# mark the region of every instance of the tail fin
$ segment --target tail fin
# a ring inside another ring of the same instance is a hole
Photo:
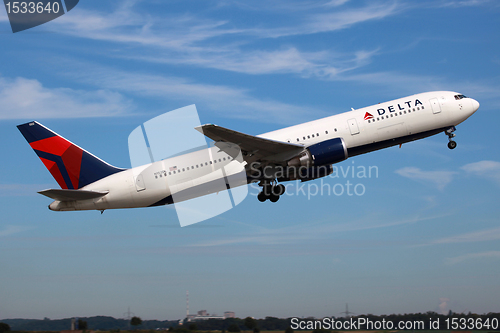
[[[16,126],[20,131],[55,179],[62,189],[78,189],[110,175],[125,170],[114,167],[67,140],[39,123],[35,121]]]

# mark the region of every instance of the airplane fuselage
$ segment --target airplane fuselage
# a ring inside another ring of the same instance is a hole
[[[262,134],[257,137],[301,145],[305,148],[329,139],[342,138],[347,150],[347,158],[427,137],[450,129],[464,121],[478,109],[480,103],[455,92],[437,91],[419,94],[359,109]],[[87,185],[81,190],[98,191],[109,191],[107,195],[95,199],[72,201],[55,201],[48,207],[53,210],[101,210],[121,208],[146,207],[173,203],[208,194],[225,190],[224,186],[213,185],[223,177],[232,177],[241,171],[241,164],[216,147],[206,149],[167,159],[139,167],[121,171]],[[231,187],[248,184],[247,179],[232,182]]]

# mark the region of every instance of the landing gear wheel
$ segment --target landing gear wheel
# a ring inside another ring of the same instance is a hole
[[[273,194],[269,197],[269,200],[274,203],[278,201],[280,197],[280,196]]]
[[[451,140],[448,142],[448,148],[451,149],[455,149],[457,145],[457,143],[455,141]]]
[[[260,192],[257,197],[260,202],[263,202],[267,200],[268,198],[269,197],[264,194],[266,193]]]
[[[284,194],[286,190],[285,186],[281,184],[274,186],[272,192],[275,195],[279,197],[280,196]]]

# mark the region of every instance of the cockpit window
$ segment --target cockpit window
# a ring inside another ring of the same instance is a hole
[[[456,100],[460,100],[464,98],[468,98],[464,95],[461,94],[457,95],[454,96]]]

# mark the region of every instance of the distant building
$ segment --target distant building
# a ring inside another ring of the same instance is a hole
[[[226,311],[225,313],[224,311],[224,317],[225,319],[230,318],[235,318],[235,312],[230,311]]]
[[[210,314],[205,310],[199,310],[196,315],[187,315],[187,321],[196,321],[212,319],[220,319],[222,320],[228,318],[235,318],[235,313],[230,311],[226,311],[223,316],[219,316],[215,314]]]

